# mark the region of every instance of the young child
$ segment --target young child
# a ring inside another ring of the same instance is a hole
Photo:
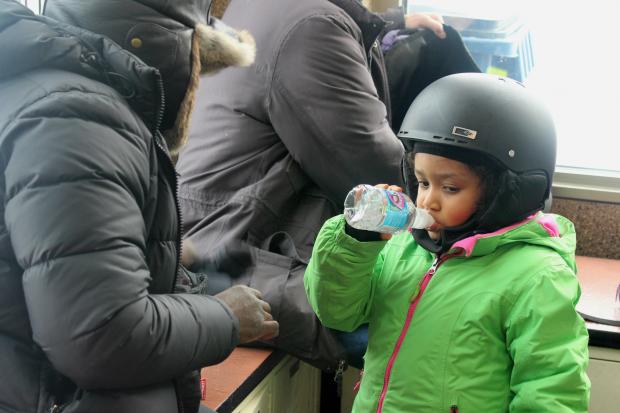
[[[556,152],[555,131],[550,114],[521,84],[505,78],[483,74],[459,74],[442,78],[425,89],[413,103],[398,134],[408,151],[404,164],[407,186],[418,207],[428,210],[437,222],[427,229],[401,233],[392,237],[349,228],[342,215],[326,221],[317,239],[305,278],[307,297],[321,321],[328,327],[350,332],[363,323],[369,323],[369,339],[361,385],[354,403],[353,412],[480,413],[513,412],[587,412],[590,384],[586,374],[588,359],[588,336],[584,322],[574,309],[581,292],[575,274],[575,235],[572,223],[563,217],[540,212],[549,196]]]

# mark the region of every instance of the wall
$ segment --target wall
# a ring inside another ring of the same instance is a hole
[[[577,236],[577,254],[601,258],[620,259],[620,204],[587,201],[564,198],[554,198],[551,211],[569,218],[575,225]]]
[[[386,10],[389,8],[398,7],[398,0],[363,0],[363,4],[371,10],[377,12],[381,12]]]

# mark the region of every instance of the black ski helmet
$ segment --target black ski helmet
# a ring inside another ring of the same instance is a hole
[[[416,142],[423,142],[461,148],[479,153],[481,157],[489,157],[500,167],[499,189],[485,211],[477,211],[468,222],[458,227],[444,230],[442,236],[442,246],[428,249],[446,250],[456,241],[474,233],[490,232],[514,223],[543,208],[550,194],[556,156],[556,133],[551,113],[541,101],[520,83],[511,79],[483,73],[461,73],[444,77],[432,83],[421,92],[412,103],[404,119],[398,134],[408,152],[414,150]],[[427,233],[419,230],[416,238]]]

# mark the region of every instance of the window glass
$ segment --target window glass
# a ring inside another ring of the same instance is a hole
[[[618,16],[616,2],[605,0],[592,0],[586,3],[570,3],[555,1],[442,0],[407,0],[407,12],[434,11],[443,15],[447,22],[459,30],[471,52],[477,51],[476,60],[486,71],[507,75],[522,81],[545,100],[554,114],[558,135],[558,166],[563,166],[620,171],[620,105],[619,101],[620,91],[620,54],[615,51],[620,37],[617,27]],[[487,61],[482,58],[486,52]]]
[[[43,5],[45,0],[19,0],[19,2],[25,5],[36,13],[38,14],[42,11]]]

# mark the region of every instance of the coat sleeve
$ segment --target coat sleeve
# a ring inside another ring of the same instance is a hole
[[[157,189],[152,160],[153,144],[143,123],[123,104],[122,99],[78,91],[56,93],[33,104],[15,120],[2,141],[12,143],[10,152],[5,152],[5,220],[16,260],[23,269],[23,290],[31,322],[33,338],[57,370],[85,389],[106,389],[142,386],[171,379],[202,366],[219,362],[227,356],[238,341],[237,321],[228,308],[217,299],[189,294],[151,295],[147,290],[152,276],[145,260],[147,230],[141,211]]]
[[[351,188],[360,183],[385,183],[402,184],[400,162],[403,155],[403,147],[390,128],[385,106],[379,98],[371,76],[365,51],[357,38],[362,36],[358,28],[342,16],[314,16],[302,21],[292,28],[279,49],[273,72],[268,104],[270,119],[277,133],[292,155],[309,177],[325,191],[333,202],[340,205]]]
[[[517,299],[510,312],[507,333],[507,346],[514,363],[510,384],[514,397],[510,405],[510,412],[534,412],[565,413],[588,412],[590,383],[586,373],[588,361],[588,336],[584,321],[574,309],[580,294],[578,281],[574,273],[565,266],[553,268],[549,266],[542,273],[533,277]]]
[[[361,242],[356,240],[345,233],[344,228],[344,217],[340,215],[328,220],[323,226],[317,238],[312,254],[311,259],[304,276],[304,283],[309,302],[318,317],[325,326],[342,331],[353,331],[362,324],[368,322],[376,283],[376,274],[380,273],[382,262],[381,251],[387,241]]]

